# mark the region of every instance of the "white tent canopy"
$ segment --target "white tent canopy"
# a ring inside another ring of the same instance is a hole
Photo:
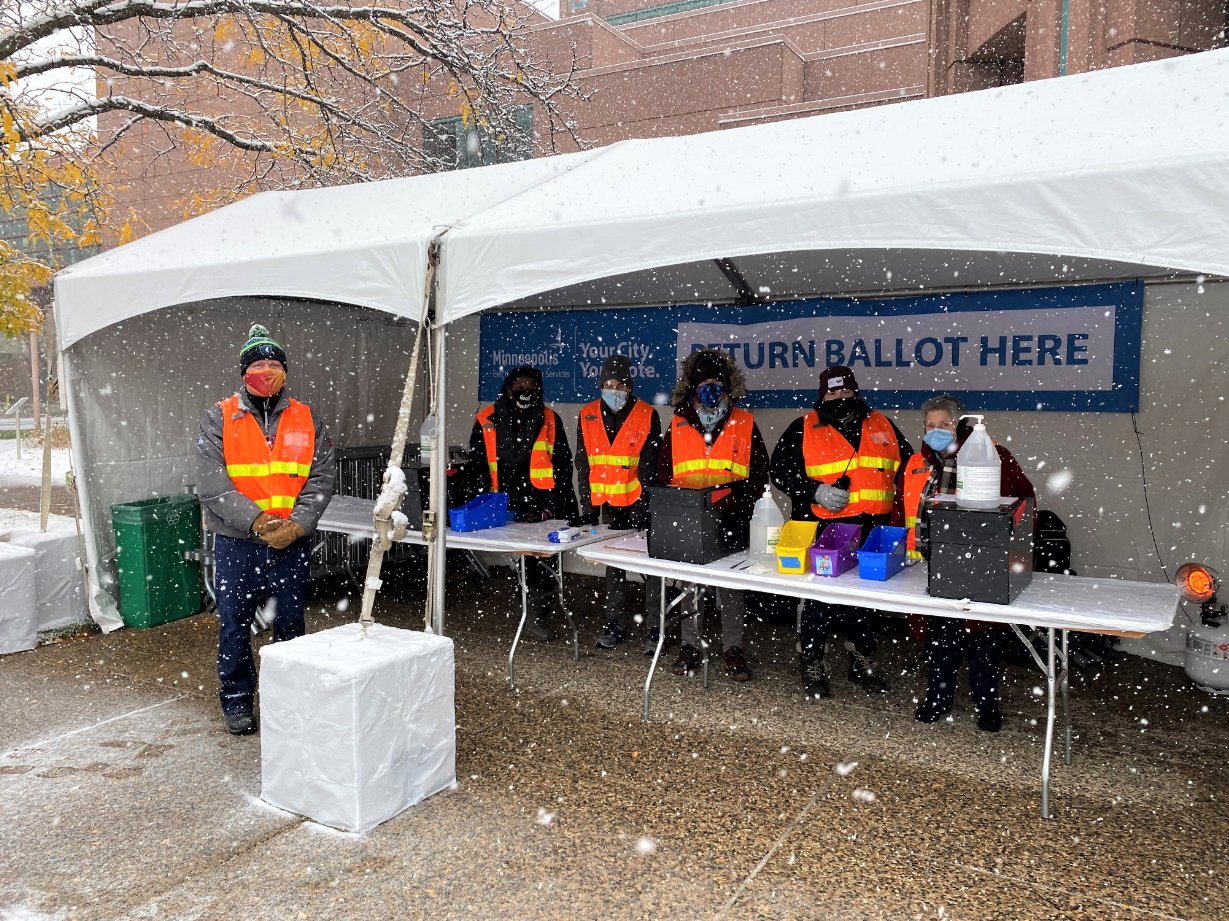
[[[290,388],[309,402],[341,445],[388,444],[396,417],[413,329],[426,312],[426,260],[431,242],[457,220],[565,172],[595,155],[588,152],[464,172],[425,176],[349,187],[259,195],[79,263],[55,278],[57,333],[91,578],[96,581],[90,612],[106,629],[120,624],[98,592],[108,590],[112,576],[109,510],[113,504],[180,492],[195,481],[193,443],[201,412],[236,386],[237,351],[250,322],[266,322],[291,356]]]
[[[747,293],[780,299],[796,296],[959,286],[1148,276],[1167,272],[1229,273],[1229,50],[1053,80],[693,136],[620,143],[595,160],[516,199],[475,214],[451,229],[440,273],[439,312],[444,323],[498,305],[590,305],[738,299],[738,290],[714,260],[732,259]]]
[[[417,321],[424,312],[427,251],[432,239],[454,222],[558,175],[595,155],[582,153],[471,170],[342,187],[259,194],[80,263],[56,275],[55,286],[59,346],[62,351],[98,330],[161,308],[226,297],[262,295],[358,305]]]

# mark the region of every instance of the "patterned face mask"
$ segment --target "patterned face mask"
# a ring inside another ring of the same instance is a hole
[[[264,369],[260,370],[250,369],[244,375],[244,384],[249,393],[255,396],[265,398],[270,397],[280,392],[283,387],[286,377],[286,371],[279,369]]]
[[[696,391],[696,395],[701,406],[708,408],[714,408],[718,406],[726,395],[726,389],[724,385],[719,383],[707,383],[699,385]]]

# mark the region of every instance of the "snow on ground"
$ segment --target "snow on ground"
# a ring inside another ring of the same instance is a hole
[[[43,458],[42,448],[23,445],[20,460],[17,459],[17,443],[15,439],[0,440],[0,480],[13,484],[30,484],[35,485],[41,482]],[[51,473],[53,486],[63,486],[70,462],[68,448],[51,450]]]
[[[39,530],[39,513],[30,511],[7,509],[0,509],[0,535],[17,530]],[[65,530],[75,530],[75,524],[73,518],[54,514],[48,517],[48,530],[52,531]]]

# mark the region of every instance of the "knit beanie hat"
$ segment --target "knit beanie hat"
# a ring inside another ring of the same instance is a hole
[[[859,387],[852,371],[847,367],[838,365],[827,368],[821,373],[819,387],[819,396],[821,400],[828,391],[848,389],[858,393]]]
[[[259,360],[278,360],[288,371],[288,363],[286,354],[280,345],[270,337],[268,329],[262,325],[256,324],[249,329],[248,339],[242,347],[240,355],[240,374],[245,373],[249,365]]]
[[[615,380],[628,386],[632,386],[631,367],[630,359],[624,355],[616,353],[611,355],[604,361],[599,374],[599,385],[609,380]]]
[[[730,376],[724,354],[713,350],[704,350],[698,354],[691,372],[689,384],[692,389],[704,381],[713,379],[720,380],[727,390],[730,390]]]

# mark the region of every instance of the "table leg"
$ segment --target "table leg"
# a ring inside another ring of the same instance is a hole
[[[1061,630],[1062,646],[1061,663],[1062,667],[1060,685],[1065,725],[1064,752],[1064,763],[1069,766],[1072,762],[1073,729],[1071,715],[1069,691],[1069,672],[1070,668],[1069,647],[1069,631],[1065,629]]]
[[[509,655],[508,666],[508,683],[510,689],[515,689],[515,667],[514,662],[518,646],[526,624],[529,609],[526,564],[526,558],[523,554],[518,557],[518,572],[521,590],[522,608],[522,616],[516,631]]]
[[[560,607],[572,633],[573,657],[574,661],[579,661],[579,632],[571,611],[564,597],[564,579],[562,554],[556,558],[557,569],[555,575],[558,588],[558,595]]]
[[[709,685],[710,665],[710,644],[700,635],[700,646],[702,654],[702,684],[703,688],[708,689]],[[697,590],[695,604],[696,608],[695,615],[699,624],[700,614],[705,601],[703,591]]]
[[[1046,692],[1047,710],[1043,752],[1041,804],[1042,817],[1047,819],[1052,818],[1049,803],[1050,771],[1055,719],[1056,663],[1055,638],[1055,629],[1049,626],[1047,634]]]
[[[667,580],[664,576],[661,580],[660,596],[658,640],[647,675],[644,687],[642,721],[649,722],[651,685],[666,639],[668,612],[687,598],[690,593],[690,586],[683,589],[677,597],[667,605]]]

